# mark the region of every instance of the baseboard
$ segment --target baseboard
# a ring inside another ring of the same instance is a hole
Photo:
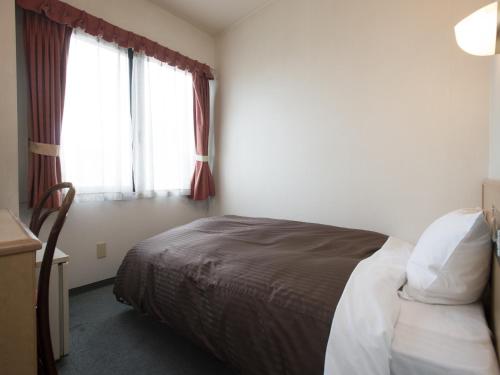
[[[98,288],[114,284],[115,278],[114,276],[113,278],[111,278],[100,281],[86,285],[70,289],[69,292],[69,296],[72,296],[87,292],[92,290]]]

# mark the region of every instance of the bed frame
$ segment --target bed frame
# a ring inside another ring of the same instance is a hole
[[[495,343],[497,358],[500,358],[500,259],[497,255],[497,249],[495,244],[494,248],[492,265],[491,280],[489,293],[485,300],[485,304],[490,326],[492,330]],[[498,211],[500,208],[500,181],[491,180],[487,180],[483,183],[482,200],[483,209],[487,210],[488,220],[492,225],[493,231],[499,226],[495,223],[500,223],[500,212]],[[492,213],[496,213],[494,219]]]

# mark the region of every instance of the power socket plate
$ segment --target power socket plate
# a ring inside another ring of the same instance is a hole
[[[104,243],[97,243],[96,248],[96,252],[98,260],[99,259],[105,258],[107,256],[107,252],[106,243],[102,242]]]

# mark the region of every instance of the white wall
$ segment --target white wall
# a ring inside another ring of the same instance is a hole
[[[456,45],[453,34],[454,23],[489,1],[471,0],[280,0],[233,28],[217,40],[220,93],[217,128],[218,162],[216,169],[218,194],[213,212],[285,218],[376,230],[414,241],[433,218],[455,208],[481,205],[481,182],[488,174],[489,140],[490,60],[465,55]]]
[[[137,242],[172,227],[186,223],[208,215],[208,207],[206,202],[192,202],[183,197],[173,197],[164,199],[130,201],[126,202],[76,203],[72,207],[58,244],[61,249],[70,255],[70,287],[75,287],[113,277],[126,252]],[[188,56],[213,66],[215,65],[215,45],[212,37],[170,14],[146,0],[65,0],[66,2],[119,26],[147,37]],[[96,257],[96,246],[98,242],[107,242],[108,256],[100,261]],[[20,103],[19,130],[20,137],[26,137],[23,120],[25,116],[23,103]],[[18,82],[21,91],[27,91],[23,70],[19,75]],[[21,160],[20,173],[26,175],[27,165],[22,153],[26,151],[21,149]],[[25,182],[21,188],[21,197],[27,197]],[[24,221],[29,220],[29,212],[23,211]],[[19,100],[24,101],[24,97],[20,91]],[[18,64],[23,65],[21,55]],[[25,200],[21,206],[27,206]]]
[[[19,202],[23,212],[29,201],[28,184],[28,166],[30,153],[29,152],[29,125],[30,117],[29,113],[30,99],[24,42],[23,17],[23,12],[20,7],[16,7],[16,50],[17,72],[17,114],[18,146],[19,180]]]
[[[0,61],[0,171],[0,207],[10,209],[17,213],[18,211],[18,171],[17,167],[18,161],[17,145],[18,143],[17,133],[16,64],[15,12],[14,0],[0,1],[0,44],[1,48]]]
[[[500,101],[500,56],[495,56],[492,61],[493,79],[492,77],[491,96],[490,129],[490,161],[489,178],[500,180]]]

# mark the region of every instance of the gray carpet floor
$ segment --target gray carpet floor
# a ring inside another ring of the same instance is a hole
[[[138,313],[131,308],[117,302],[112,292],[112,285],[107,285],[70,296],[70,354],[59,361],[57,366],[60,375],[180,375],[234,375],[235,373],[209,354],[173,332],[166,326]]]

